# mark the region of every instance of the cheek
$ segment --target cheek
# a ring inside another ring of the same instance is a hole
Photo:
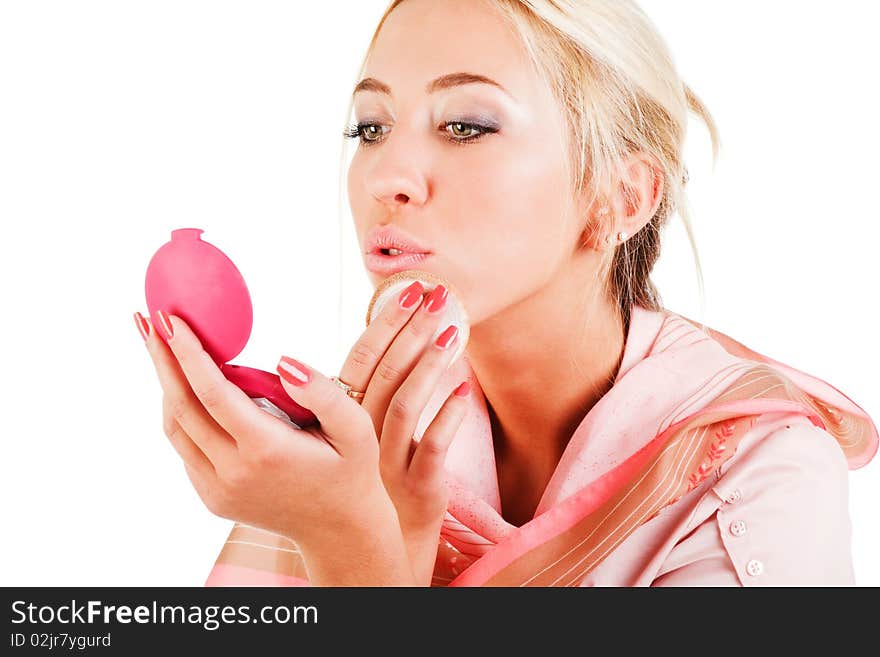
[[[361,159],[356,153],[353,157],[348,170],[346,180],[348,197],[353,219],[356,227],[360,227],[359,221],[365,216],[366,204],[366,197],[363,178],[363,168],[361,164]],[[358,230],[359,236],[362,232]]]
[[[494,261],[496,268],[500,261],[513,258],[506,266],[519,266],[519,261],[544,263],[562,248],[557,239],[564,225],[568,185],[563,160],[558,152],[542,143],[512,143],[497,149],[484,148],[479,157],[461,158],[446,184],[447,194],[455,207],[449,216],[458,218],[455,230],[469,248]]]
[[[455,237],[449,237],[461,249],[460,274],[474,321],[490,316],[534,291],[546,283],[569,253],[564,226],[568,185],[563,163],[557,152],[538,144],[533,147],[523,145],[503,151],[486,149],[485,157],[458,158],[458,167],[451,169],[444,185],[451,208],[447,216],[454,218]]]
[[[493,143],[489,137],[483,143],[459,149],[465,151],[472,149],[472,153],[451,155],[444,187],[457,207],[456,216],[469,218],[471,225],[482,225],[492,229],[522,229],[526,235],[530,226],[555,226],[562,216],[566,199],[567,182],[563,157],[558,148],[550,148],[545,140],[508,137],[498,139]]]

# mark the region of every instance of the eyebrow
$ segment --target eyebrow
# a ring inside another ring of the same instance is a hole
[[[494,86],[513,99],[513,97],[501,84],[483,75],[465,72],[459,72],[438,77],[426,86],[426,94],[463,85],[479,83]],[[360,92],[374,92],[392,95],[390,86],[374,78],[369,77],[360,81],[354,89],[352,96]]]

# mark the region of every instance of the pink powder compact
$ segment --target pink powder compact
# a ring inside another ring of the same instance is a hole
[[[293,401],[284,390],[277,374],[261,370],[227,363],[241,352],[250,337],[253,321],[253,310],[250,295],[242,275],[232,261],[220,250],[200,237],[204,231],[197,228],[183,228],[171,231],[171,240],[158,249],[148,264],[145,285],[147,307],[152,318],[159,309],[182,318],[194,332],[226,378],[240,388],[261,408],[299,428],[317,424],[317,419],[312,412]],[[159,336],[167,340],[159,322],[152,322]]]

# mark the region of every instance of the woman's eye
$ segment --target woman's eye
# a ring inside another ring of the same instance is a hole
[[[476,126],[470,124],[459,122],[454,123],[448,123],[446,126],[447,130],[451,129],[451,133],[455,136],[461,138],[466,138],[474,136],[474,134],[480,134],[478,131],[473,133],[469,131],[476,130]]]
[[[363,139],[368,142],[375,141],[381,138],[382,132],[381,126],[371,124],[362,127],[361,134]]]
[[[449,140],[457,144],[465,144],[477,141],[487,134],[492,134],[498,132],[499,128],[495,125],[483,125],[474,123],[459,121],[442,123],[441,128],[450,135]]]
[[[383,127],[377,124],[359,124],[356,128],[354,136],[360,136],[361,142],[367,144],[376,142],[380,140],[383,134]]]
[[[383,134],[383,126],[378,124],[364,123],[359,123],[350,127],[344,132],[344,136],[351,139],[358,138],[362,144],[369,145],[379,142]]]

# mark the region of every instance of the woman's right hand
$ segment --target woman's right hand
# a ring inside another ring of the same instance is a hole
[[[360,403],[372,418],[380,445],[380,471],[383,482],[395,506],[414,573],[423,585],[430,585],[439,543],[439,532],[448,502],[444,473],[444,463],[448,448],[466,413],[467,386],[461,386],[447,398],[418,443],[413,440],[418,421],[455,352],[458,336],[455,327],[449,327],[438,340],[446,345],[428,344],[444,313],[447,289],[439,284],[423,302],[423,286],[417,280],[400,295],[396,303],[388,303],[370,324],[352,348],[338,376],[355,390],[366,392]]]

